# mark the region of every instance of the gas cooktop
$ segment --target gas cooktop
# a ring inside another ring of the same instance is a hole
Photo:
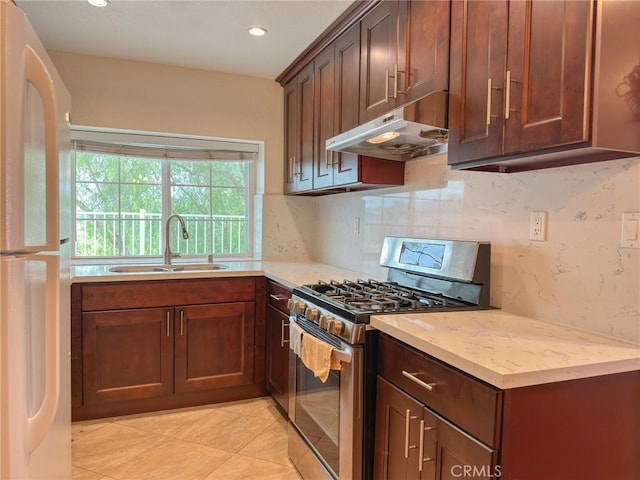
[[[483,242],[395,237],[385,237],[379,266],[388,267],[387,281],[365,280],[321,281],[296,287],[293,292],[295,313],[303,313],[309,309],[309,316],[314,317],[322,308],[353,323],[368,323],[370,314],[403,313],[482,309],[489,308],[490,244]]]
[[[310,294],[316,299],[323,301],[356,313],[386,313],[415,312],[433,309],[442,309],[468,307],[474,305],[446,297],[437,293],[424,292],[399,285],[397,282],[358,279],[354,281],[347,280],[341,281],[332,280],[328,282],[320,281],[316,284],[304,285],[299,289]]]

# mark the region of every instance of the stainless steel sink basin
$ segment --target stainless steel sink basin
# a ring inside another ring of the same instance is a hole
[[[164,264],[132,265],[127,265],[112,267],[108,270],[115,273],[133,273],[156,272],[170,272],[193,271],[214,271],[228,268],[227,265],[211,263],[202,263],[200,264]]]

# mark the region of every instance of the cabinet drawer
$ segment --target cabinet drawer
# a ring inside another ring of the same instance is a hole
[[[268,301],[270,305],[284,313],[288,315],[289,311],[287,303],[292,294],[291,290],[273,281],[268,281],[268,294],[269,296]]]
[[[380,334],[378,368],[381,375],[468,433],[490,446],[498,445],[499,427],[498,414],[501,407],[502,395],[501,391],[455,369],[384,334]],[[415,379],[430,385],[432,389],[419,384]]]
[[[255,300],[256,283],[254,278],[231,278],[160,281],[144,281],[109,283],[86,284],[82,286],[82,311],[88,311],[154,307],[181,305],[212,304],[210,303],[251,301]]]

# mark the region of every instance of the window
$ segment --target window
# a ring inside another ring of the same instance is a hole
[[[258,144],[188,137],[170,137],[145,134],[84,131],[74,131],[75,149],[75,221],[74,250],[76,258],[100,257],[159,256],[163,251],[166,220],[173,214],[179,214],[185,221],[190,238],[184,240],[178,220],[170,222],[171,250],[182,255],[251,256],[251,207],[254,160],[258,151]]]

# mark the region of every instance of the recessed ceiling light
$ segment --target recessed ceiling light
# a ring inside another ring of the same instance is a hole
[[[94,6],[99,7],[105,7],[109,5],[110,4],[110,0],[88,0],[88,3]]]
[[[261,26],[252,26],[248,28],[248,33],[253,36],[263,36],[267,34],[267,29]]]

